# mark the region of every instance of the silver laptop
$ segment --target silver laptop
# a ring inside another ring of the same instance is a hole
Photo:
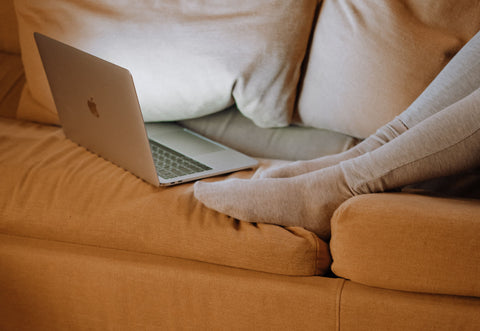
[[[36,32],[34,35],[64,132],[68,138],[91,151],[125,169],[155,186],[171,185],[254,167],[258,164],[256,160],[186,129],[174,123],[144,123],[132,77],[128,70]]]

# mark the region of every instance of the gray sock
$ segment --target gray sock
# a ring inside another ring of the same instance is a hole
[[[330,233],[330,218],[338,206],[353,195],[380,192],[431,178],[453,174],[480,165],[480,88],[463,99],[426,119],[412,128],[375,150],[326,168],[289,178],[270,178],[254,180],[232,180],[209,183],[197,182],[194,187],[195,197],[211,208],[241,220],[252,222],[274,223],[286,226],[301,226],[314,232],[322,238],[328,240]]]

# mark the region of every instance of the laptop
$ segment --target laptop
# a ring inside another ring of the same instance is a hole
[[[258,161],[230,148],[206,138],[175,123],[168,122],[158,123],[144,123],[132,76],[128,70],[39,33],[34,33],[35,39],[55,103],[61,124],[67,138],[130,172],[151,184],[157,186],[167,186],[255,167]]]

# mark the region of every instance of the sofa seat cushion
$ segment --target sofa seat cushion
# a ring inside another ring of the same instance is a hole
[[[326,155],[340,153],[356,145],[360,140],[353,137],[332,131],[308,127],[292,125],[282,128],[260,128],[240,112],[235,105],[221,112],[194,119],[179,121],[181,125],[216,141],[236,149],[253,157],[284,160],[307,160]]]
[[[444,198],[402,193],[364,195],[350,199],[338,208],[332,220],[332,238],[330,244],[333,260],[332,270],[338,275],[356,282],[371,286],[406,291],[480,297],[480,200],[468,199]]]
[[[0,119],[0,170],[2,183],[0,187],[0,233],[21,236],[184,258],[235,267],[287,275],[309,275],[322,274],[328,270],[330,262],[328,246],[312,233],[301,228],[285,228],[273,225],[247,223],[233,219],[208,209],[194,198],[192,183],[166,188],[155,188],[120,168],[66,139],[61,128],[7,119]],[[252,175],[254,171],[243,171],[227,176],[247,178]],[[226,177],[220,177],[208,180],[218,180]]]
[[[146,254],[5,235],[0,235],[0,331],[98,331],[113,330],[117,331],[214,330],[314,330],[321,324],[321,330],[334,330],[338,316],[337,304],[345,280],[325,277],[291,277],[226,267],[189,260]]]
[[[343,286],[341,298],[338,309],[341,330],[367,331],[376,330],[401,331],[410,330],[432,331],[471,330],[477,330],[480,323],[480,298],[445,295],[437,295],[391,290],[365,286],[347,280]]]

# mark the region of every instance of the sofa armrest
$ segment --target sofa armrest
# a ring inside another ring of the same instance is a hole
[[[333,259],[332,271],[339,276],[367,285],[384,288],[409,291],[480,297],[480,200],[443,198],[401,193],[383,193],[358,196],[347,201],[339,207],[332,219],[332,237],[330,245]]]

